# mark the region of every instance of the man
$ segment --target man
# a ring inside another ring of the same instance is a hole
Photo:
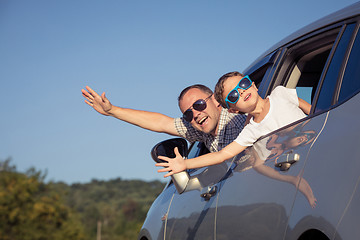
[[[202,141],[211,152],[215,152],[220,150],[234,140],[240,133],[244,125],[246,117],[240,114],[235,114],[229,113],[226,109],[222,108],[215,99],[212,91],[208,87],[198,84],[187,87],[179,94],[178,102],[180,109],[183,114],[183,118],[172,118],[160,113],[124,108],[112,105],[105,95],[105,93],[99,94],[86,85],[86,90],[82,89],[82,93],[85,98],[85,102],[95,110],[104,115],[114,117],[118,119],[151,131],[164,133],[185,138],[190,142]]]

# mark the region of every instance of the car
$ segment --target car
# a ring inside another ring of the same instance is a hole
[[[359,108],[360,100],[360,2],[327,16],[297,31],[268,50],[244,71],[257,85],[260,96],[265,97],[278,85],[296,89],[299,97],[312,104],[312,108],[308,116],[260,138],[253,146],[234,158],[217,165],[182,172],[174,175],[150,208],[139,235],[139,240],[162,239],[282,239],[298,240],[321,239],[360,239],[360,125],[358,121],[360,114]],[[182,155],[192,158],[209,152],[202,143],[197,142],[190,145],[183,139],[175,138],[161,142],[154,147],[151,153],[154,161],[161,161],[156,157],[163,154],[172,158],[174,146],[178,147]]]

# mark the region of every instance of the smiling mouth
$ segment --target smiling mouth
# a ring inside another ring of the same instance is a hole
[[[246,101],[250,98],[251,94],[250,92],[244,99],[244,101]]]
[[[202,125],[208,118],[207,115],[206,117],[203,117],[202,120],[201,118],[199,122],[198,120],[198,124]]]

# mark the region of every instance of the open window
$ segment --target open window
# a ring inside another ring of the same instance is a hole
[[[326,62],[328,57],[331,50],[332,45],[330,44],[305,54],[298,59],[294,64],[288,80],[286,86],[286,87],[291,88],[296,88],[299,97],[311,104],[319,81]]]
[[[299,97],[312,104],[314,99],[315,93],[325,68],[332,49],[336,41],[340,28],[336,28],[309,38],[288,47],[286,55],[284,59],[284,63],[279,73],[278,79],[272,87],[272,89],[278,85],[283,85],[289,88],[296,88]]]

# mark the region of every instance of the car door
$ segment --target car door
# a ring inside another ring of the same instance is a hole
[[[176,191],[173,195],[171,201],[171,205],[167,214],[167,219],[165,233],[165,239],[214,239],[215,215],[216,209],[217,187],[218,182],[221,180],[228,170],[229,164],[225,162],[225,163],[193,170],[189,171],[190,178],[190,182],[184,192],[180,194]],[[204,154],[208,152],[203,143],[195,143],[192,147],[188,156],[188,158],[192,158]]]
[[[289,221],[296,196],[302,208],[310,212],[317,208],[317,189],[314,189],[312,179],[305,176],[303,170],[309,156],[311,149],[323,131],[328,117],[327,114],[319,114],[311,113],[309,116],[276,131],[260,139],[232,164],[230,174],[222,182],[219,191],[216,225],[216,235],[218,239],[285,239],[289,226]],[[341,43],[342,36],[348,34],[345,27],[337,25],[310,34],[281,47],[278,51],[280,58],[274,67],[271,74],[259,89],[265,96],[278,85],[296,89],[299,97],[313,104],[316,99],[316,94],[330,66],[332,57],[337,54],[341,56],[342,51],[336,51]]]

